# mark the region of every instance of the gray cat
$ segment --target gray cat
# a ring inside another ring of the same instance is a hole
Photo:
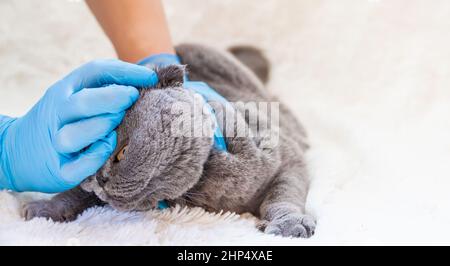
[[[236,47],[225,53],[199,45],[181,45],[176,48],[178,54],[188,69],[190,80],[203,80],[231,103],[209,102],[217,116],[222,118],[217,121],[223,131],[228,151],[224,152],[214,149],[213,130],[214,122],[209,114],[187,115],[183,112],[174,112],[174,105],[203,108],[204,102],[199,95],[183,87],[184,67],[178,66],[156,69],[161,80],[156,88],[141,90],[141,98],[127,113],[123,123],[117,128],[118,144],[115,153],[98,172],[76,188],[54,196],[51,200],[31,202],[23,206],[22,213],[27,220],[37,217],[46,217],[56,221],[72,221],[87,208],[106,203],[119,210],[128,211],[143,211],[156,207],[159,201],[164,200],[170,205],[177,204],[202,207],[210,211],[226,210],[241,213],[249,212],[261,218],[260,229],[267,233],[295,237],[311,237],[314,233],[316,222],[311,216],[305,214],[305,202],[309,184],[304,155],[308,147],[304,130],[292,113],[283,105],[279,103],[279,116],[275,118],[270,113],[252,112],[255,105],[245,106],[237,102],[279,102],[263,87],[269,76],[269,63],[259,51],[250,47]],[[173,122],[189,120],[193,130],[208,125],[202,135],[172,134]],[[248,133],[244,136],[236,136],[239,129]],[[262,122],[273,126],[269,128],[261,127]],[[231,120],[228,114],[229,108],[234,112]]]

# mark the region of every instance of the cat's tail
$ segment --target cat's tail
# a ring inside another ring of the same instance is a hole
[[[270,63],[261,50],[257,48],[250,46],[243,46],[233,46],[228,49],[231,54],[232,54],[240,61],[255,73],[258,78],[265,84],[268,82],[270,75]]]

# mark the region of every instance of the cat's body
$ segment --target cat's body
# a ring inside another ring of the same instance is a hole
[[[262,228],[267,232],[285,236],[308,237],[314,233],[315,223],[313,218],[305,214],[304,206],[308,189],[308,178],[303,155],[307,148],[305,131],[291,112],[283,104],[271,105],[267,114],[255,109],[260,103],[267,104],[278,102],[264,87],[263,82],[267,80],[268,64],[258,52],[249,48],[231,50],[235,56],[197,45],[181,45],[176,48],[183,64],[188,66],[190,79],[204,81],[229,101],[231,105],[210,102],[218,117],[225,117],[225,121],[219,120],[227,145],[228,153],[214,149],[211,133],[198,137],[175,137],[169,132],[170,122],[180,117],[171,113],[170,106],[179,101],[195,106],[202,104],[194,93],[173,82],[166,88],[141,92],[141,99],[128,113],[123,123],[118,129],[118,151],[97,174],[79,187],[55,196],[52,200],[28,203],[23,209],[24,216],[28,219],[35,217],[48,217],[58,221],[72,220],[86,208],[106,202],[121,210],[145,210],[155,206],[159,200],[165,199],[171,204],[199,206],[211,211],[227,210],[239,213],[250,212],[262,219]],[[212,119],[206,115],[191,120],[194,128]],[[124,146],[128,147],[126,158],[122,161],[116,160]],[[233,120],[223,113],[230,108],[235,112]],[[254,135],[236,136],[241,129]],[[277,112],[275,107],[279,107],[279,116],[271,116],[272,112]],[[161,116],[156,119],[149,119],[156,114]]]

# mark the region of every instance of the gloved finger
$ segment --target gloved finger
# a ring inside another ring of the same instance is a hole
[[[200,82],[188,81],[189,82],[185,82],[183,86],[186,88],[191,90],[203,96],[206,101],[213,101],[221,103],[226,103],[227,101],[224,97],[219,94],[213,89],[205,83],[204,82]]]
[[[111,85],[106,87],[84,89],[72,95],[60,111],[59,117],[62,124],[64,124],[94,116],[111,113],[118,113],[126,110],[139,98],[139,92],[135,87],[118,85]]]
[[[124,117],[125,112],[121,112],[119,113],[102,115],[78,121],[74,123],[68,124],[59,130],[54,139],[54,147],[57,152],[64,154],[68,154],[78,152],[108,135],[118,126]]]
[[[109,158],[114,151],[116,147],[117,143],[117,133],[114,131],[104,138],[99,140],[91,145],[87,150],[79,154],[79,156],[72,161],[68,162],[62,166],[60,174],[63,180],[67,183],[76,185],[82,182],[86,178],[96,173],[105,163]]]
[[[82,66],[73,72],[67,77],[73,93],[85,88],[101,87],[105,85],[115,84],[138,87],[150,87],[156,85],[158,81],[158,78],[156,72],[146,67],[124,62],[119,60],[95,60]]]
[[[209,103],[213,102],[223,105],[227,108],[231,108],[231,107],[226,99],[205,83],[202,82],[186,81],[183,86],[187,89],[189,89],[199,94],[208,102],[205,106],[210,113],[212,114],[212,118],[214,122],[214,147],[218,150],[226,152],[227,150],[227,146],[221,129],[216,118],[214,109],[212,107]]]

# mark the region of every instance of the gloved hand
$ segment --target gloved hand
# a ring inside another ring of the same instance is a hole
[[[125,112],[139,97],[138,90],[134,87],[149,87],[155,85],[158,79],[154,71],[144,67],[115,60],[104,60],[88,63],[74,71],[48,89],[42,99],[24,116],[20,118],[12,118],[0,116],[0,187],[17,191],[35,191],[51,193],[61,192],[76,186],[87,177],[94,174],[104,164],[116,147],[116,134],[114,130],[120,123],[124,116]]]
[[[190,89],[199,94],[207,101],[213,101],[225,104],[229,102],[223,97],[219,94],[212,88],[205,83],[200,81],[190,81],[188,77],[185,75],[183,87]],[[160,67],[176,64],[182,64],[178,56],[173,54],[158,54],[146,58],[138,62],[139,65],[143,65],[149,67],[149,68]],[[216,149],[222,151],[226,152],[227,148],[225,140],[223,136],[222,131],[218,125],[216,117],[212,115],[215,124],[214,141],[214,145]],[[214,114],[213,108],[209,105],[205,106]]]

